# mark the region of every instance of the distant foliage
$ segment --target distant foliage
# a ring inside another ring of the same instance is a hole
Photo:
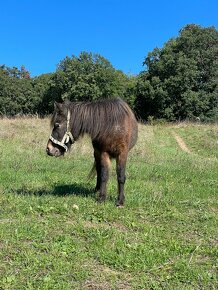
[[[19,114],[38,114],[42,116],[49,114],[53,111],[53,105],[55,101],[62,101],[66,99],[73,101],[85,101],[118,96],[126,100],[141,120],[160,120],[174,121],[187,119],[191,120],[218,121],[218,31],[213,27],[203,28],[197,25],[191,24],[180,30],[178,37],[169,40],[162,49],[156,48],[146,56],[144,62],[145,70],[136,76],[128,76],[121,71],[115,69],[107,59],[100,55],[86,52],[81,52],[79,56],[68,56],[59,63],[56,72],[49,74],[45,74],[32,78],[24,66],[19,69],[15,67],[9,68],[4,65],[0,66],[0,115],[13,116]]]
[[[0,115],[7,115],[12,116],[18,114],[30,114],[34,112],[34,108],[37,101],[37,98],[32,85],[29,74],[23,66],[20,70],[16,68],[9,68],[1,65],[0,70]]]
[[[95,100],[101,98],[109,98],[117,96],[126,99],[129,103],[133,105],[135,100],[132,92],[135,78],[126,76],[124,73],[113,68],[109,61],[97,54],[82,52],[79,57],[73,56],[72,58],[68,57],[61,61],[55,73],[51,74],[44,74],[38,77],[31,78],[29,73],[22,65],[21,69],[2,66],[0,68],[0,115],[5,115],[10,116],[28,114],[38,114],[42,116],[49,114],[53,111],[53,105],[55,101],[62,101],[66,99],[73,101],[80,101]]]
[[[66,58],[60,62],[56,71],[51,78],[49,91],[47,95],[44,99],[44,103],[50,111],[53,106],[54,100],[60,101],[63,100],[68,99],[72,101],[90,101],[102,98],[110,98],[116,96],[128,99],[127,93],[131,82],[130,78],[120,71],[114,69],[108,60],[98,54],[94,54],[85,52],[82,52],[78,57],[74,56]]]
[[[47,94],[48,88],[49,88],[48,81],[50,79],[50,75],[43,75],[36,78],[31,78],[29,72],[22,66],[20,70],[17,68],[9,68],[5,66],[1,66],[0,69],[0,115],[6,116],[10,116],[32,114],[40,114],[42,103],[42,99],[45,94]]]
[[[182,120],[187,119],[214,120],[218,120],[218,32],[214,27],[202,28],[197,25],[188,25],[180,31],[179,36],[168,41],[162,49],[155,48],[145,59],[144,64],[147,69],[139,74],[136,90],[136,109],[141,118],[146,119],[150,116],[157,118],[164,118],[168,120]]]

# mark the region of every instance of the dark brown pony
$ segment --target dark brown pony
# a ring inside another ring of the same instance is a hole
[[[125,197],[124,195],[125,173],[128,152],[135,144],[137,140],[138,130],[137,122],[133,113],[127,104],[119,98],[115,99],[102,100],[94,102],[72,102],[66,101],[63,103],[55,103],[55,108],[51,122],[53,129],[47,145],[47,154],[56,157],[63,155],[77,139],[85,134],[90,135],[94,149],[95,167],[97,174],[97,181],[95,191],[99,191],[99,201],[102,202],[106,200],[106,186],[109,176],[110,158],[116,158],[116,167],[118,186],[118,193],[117,206],[123,206]]]

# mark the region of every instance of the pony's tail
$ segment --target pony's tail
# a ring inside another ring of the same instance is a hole
[[[89,173],[87,179],[88,177],[88,181],[89,180],[93,179],[96,175],[96,163],[95,161]]]

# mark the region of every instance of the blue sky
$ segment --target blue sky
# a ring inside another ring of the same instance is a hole
[[[179,30],[187,24],[194,23],[204,27],[215,26],[218,30],[218,0],[185,0],[179,1],[173,0],[157,1],[135,0],[58,0],[9,0],[1,1],[0,10],[0,63],[10,67],[15,66],[19,68],[23,64],[30,72],[32,77],[44,73],[54,72],[59,62],[67,56],[78,55],[82,51],[98,53],[110,61],[112,65],[128,74],[137,74],[143,69],[142,64],[146,55],[156,47],[161,48],[170,38],[178,36]]]

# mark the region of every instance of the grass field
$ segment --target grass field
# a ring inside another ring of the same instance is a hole
[[[17,119],[13,120],[2,119],[0,125],[0,289],[94,289],[218,289],[218,171],[218,125],[183,124],[159,126],[140,126],[138,143],[130,153],[127,169],[126,196],[125,208],[115,208],[116,192],[116,177],[113,163],[106,204],[101,205],[97,204],[94,192],[95,180],[88,181],[87,176],[93,164],[92,149],[88,137],[74,144],[70,153],[63,158],[52,158],[45,155],[45,148],[50,131],[48,119]]]

